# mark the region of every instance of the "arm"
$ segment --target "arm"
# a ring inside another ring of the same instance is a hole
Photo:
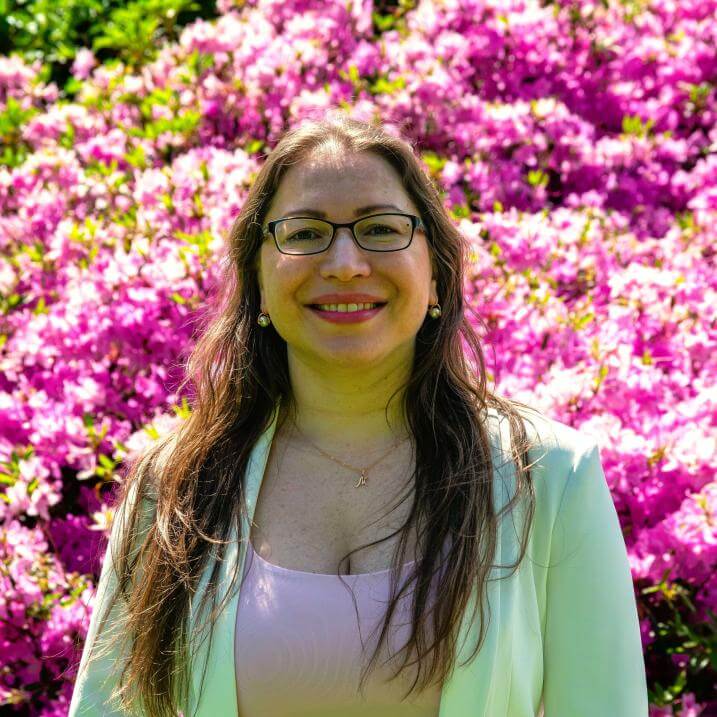
[[[633,584],[623,535],[601,463],[598,445],[593,443],[579,453],[567,481],[554,525],[547,581],[543,700],[546,717],[648,717],[648,705],[645,669]]]
[[[118,642],[110,641],[113,646],[112,651],[95,660],[88,666],[90,648],[96,650],[105,647],[107,634],[98,636],[99,619],[104,613],[109,600],[117,587],[117,578],[112,565],[112,554],[117,554],[125,521],[124,517],[129,515],[129,508],[136,501],[137,483],[130,490],[124,505],[118,506],[113,520],[109,542],[107,547],[95,596],[93,609],[68,714],[68,717],[124,717],[124,713],[118,711],[105,703],[119,678],[121,667],[120,662],[114,663],[121,655]],[[106,625],[111,627],[124,607],[124,603],[120,600],[113,608]]]

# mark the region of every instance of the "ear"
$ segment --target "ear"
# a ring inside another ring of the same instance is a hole
[[[438,303],[437,285],[437,280],[434,278],[432,278],[430,284],[430,296],[431,304],[434,305]]]

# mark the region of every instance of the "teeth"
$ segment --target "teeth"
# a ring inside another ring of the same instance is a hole
[[[318,305],[318,309],[329,311],[352,312],[374,308],[378,306],[378,304],[372,303],[351,303],[347,304],[322,304]]]

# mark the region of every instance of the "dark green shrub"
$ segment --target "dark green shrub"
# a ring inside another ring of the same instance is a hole
[[[0,54],[8,55],[17,51],[28,63],[38,59],[50,66],[49,80],[71,93],[73,85],[66,86],[70,77],[70,68],[78,50],[84,46],[93,49],[99,62],[116,57],[133,68],[152,59],[163,42],[176,40],[183,27],[199,18],[208,19],[217,16],[215,0],[134,0],[128,3],[117,0],[0,0]]]

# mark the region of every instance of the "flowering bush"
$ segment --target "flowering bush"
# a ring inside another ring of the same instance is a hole
[[[717,588],[716,288],[717,200],[717,0],[601,2],[588,0],[442,0],[382,10],[367,0],[218,0],[216,21],[197,20],[139,68],[116,61],[98,62],[89,48],[78,53],[72,66],[79,89],[73,102],[44,80],[40,60],[27,64],[18,56],[0,57],[0,681],[0,705],[18,713],[50,717],[66,715],[112,513],[111,487],[141,448],[187,416],[187,399],[176,392],[205,302],[216,285],[225,235],[263,158],[286,127],[331,107],[346,107],[358,118],[378,117],[413,141],[426,168],[445,191],[445,203],[474,249],[466,290],[471,316],[479,319],[495,388],[599,438],[605,471],[624,530],[635,583],[650,690],[651,717],[698,715],[715,693]]]

